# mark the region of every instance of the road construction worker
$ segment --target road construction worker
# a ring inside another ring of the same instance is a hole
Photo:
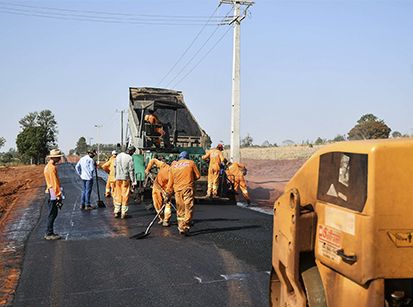
[[[208,182],[207,197],[216,197],[218,192],[219,173],[224,159],[222,152],[223,150],[223,145],[218,143],[218,146],[208,151],[202,158],[204,160],[209,160],[208,178]]]
[[[115,171],[114,167],[115,161],[117,154],[116,150],[113,150],[111,156],[108,160],[108,161],[104,163],[101,167],[107,174],[108,172],[108,178],[106,183],[105,196],[105,197],[109,197],[114,193],[115,181]]]
[[[168,184],[167,186],[168,198],[174,191],[177,209],[178,230],[180,234],[185,234],[189,231],[193,213],[194,197],[194,182],[200,178],[200,173],[194,161],[190,160],[187,151],[182,151],[179,156],[179,160],[172,163],[170,167]]]
[[[115,191],[113,199],[114,209],[114,214],[115,218],[121,217],[123,219],[128,217],[127,213],[128,211],[128,202],[130,193],[136,185],[136,179],[134,169],[134,165],[133,161],[132,156],[136,150],[134,146],[130,146],[126,152],[122,152],[116,156],[114,167],[115,169]]]
[[[63,154],[57,149],[52,149],[48,158],[50,159],[44,170],[44,175],[46,183],[46,191],[49,195],[49,199],[48,206],[49,211],[47,223],[47,228],[46,233],[44,237],[47,240],[57,240],[62,238],[58,234],[54,233],[54,222],[58,214],[58,204],[62,199],[62,190],[60,186],[60,181],[58,175],[56,164],[60,161]]]
[[[96,169],[95,165],[95,161],[93,159],[96,155],[96,150],[89,150],[86,155],[82,157],[76,165],[75,168],[76,171],[81,178],[83,182],[83,188],[81,198],[81,210],[89,210],[94,209],[97,207],[92,205],[91,206],[91,202],[90,198],[92,190],[93,185],[93,181],[95,174]]]
[[[159,170],[152,187],[152,194],[153,204],[155,209],[158,214],[161,209],[164,203],[165,205],[164,210],[160,214],[158,223],[165,227],[169,226],[169,222],[171,217],[171,204],[169,200],[166,196],[166,192],[169,176],[170,167],[164,160],[162,156],[158,159],[154,158],[150,160],[145,170],[145,174],[148,175],[150,172],[151,168],[155,165]]]
[[[160,146],[161,142],[161,138],[163,139],[165,135],[165,132],[163,128],[162,124],[158,118],[154,113],[154,110],[149,110],[149,114],[145,115],[144,120],[150,124],[155,126],[153,131],[160,135],[160,138],[155,139],[155,144],[158,148]]]
[[[244,176],[246,174],[247,170],[244,164],[243,164],[236,162],[230,163],[232,162],[228,162],[227,164],[227,168],[226,173],[229,180],[233,183],[234,187],[234,191],[236,192],[240,189],[243,196],[249,205],[250,203],[250,199],[247,188],[246,182]]]

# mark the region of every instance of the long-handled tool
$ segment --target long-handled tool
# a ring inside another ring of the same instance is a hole
[[[150,229],[154,223],[155,221],[163,211],[166,205],[166,203],[164,203],[161,208],[153,219],[148,226],[145,231],[137,234],[130,237],[130,239],[142,239],[149,235],[150,233]]]
[[[98,180],[97,167],[95,169],[96,180],[97,192],[98,199],[97,204],[97,205],[99,208],[103,208],[107,206],[103,202],[100,197],[99,184]]]

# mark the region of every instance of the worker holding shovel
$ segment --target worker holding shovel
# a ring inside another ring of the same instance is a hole
[[[161,225],[168,228],[171,215],[171,205],[170,200],[166,201],[166,194],[165,190],[167,187],[169,175],[170,166],[165,162],[163,156],[158,159],[154,158],[150,160],[145,170],[145,174],[149,176],[151,168],[155,165],[159,170],[157,175],[154,181],[152,189],[152,194],[153,204],[155,209],[158,214],[159,219],[158,224],[163,224]],[[164,212],[160,212],[162,207],[165,202]]]
[[[177,211],[178,229],[180,234],[186,234],[189,232],[194,202],[194,182],[200,178],[200,173],[194,161],[190,160],[187,151],[182,151],[179,156],[179,160],[172,163],[170,167],[168,183],[167,187],[168,197],[174,192],[176,201]]]

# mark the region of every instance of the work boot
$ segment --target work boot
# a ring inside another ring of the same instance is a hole
[[[161,218],[158,222],[158,226],[159,225],[163,224],[163,220]]]
[[[81,205],[80,209],[83,210],[85,210],[85,205],[83,205],[85,204]]]
[[[45,240],[57,240],[62,239],[60,238],[62,237],[57,234],[52,234],[54,233],[46,235],[44,237]]]
[[[114,216],[115,218],[119,218],[120,216],[120,212],[116,212],[118,213],[114,213]]]
[[[91,210],[96,209],[96,206],[91,205],[87,205],[86,208],[86,210]]]
[[[251,203],[251,202],[248,198],[247,203],[249,206]]]
[[[164,221],[163,220],[162,226],[165,227],[169,227],[170,226],[169,223],[170,222]]]
[[[129,215],[125,213],[126,214],[122,214],[121,217],[121,219],[126,219],[130,217]]]

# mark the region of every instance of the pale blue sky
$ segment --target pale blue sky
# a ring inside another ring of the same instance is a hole
[[[119,141],[119,114],[114,110],[128,108],[128,86],[166,86],[183,91],[186,103],[215,143],[221,140],[228,144],[230,137],[231,72],[232,66],[232,29],[185,80],[175,86],[171,81],[217,27],[208,25],[172,73],[161,83],[162,79],[199,32],[203,24],[176,26],[111,23],[71,20],[68,14],[92,15],[97,12],[177,16],[210,16],[217,6],[219,0],[120,0],[116,1],[80,0],[0,1],[0,98],[2,107],[0,133],[7,141],[4,150],[15,146],[15,138],[19,131],[18,121],[29,112],[51,109],[55,115],[59,126],[58,144],[65,152],[73,147],[80,136],[97,138],[95,124],[101,124],[101,142],[114,143]],[[287,138],[295,141],[314,140],[318,137],[331,138],[348,132],[363,114],[372,113],[382,119],[394,130],[409,134],[413,133],[413,44],[413,1],[388,0],[384,1],[360,0],[331,1],[257,0],[247,18],[242,22],[241,37],[241,136],[249,133],[254,139],[254,143],[260,144],[266,140],[280,144]],[[226,31],[229,26],[221,26],[202,50],[175,81],[185,75]],[[222,5],[217,14],[222,17],[230,10],[230,6]],[[105,15],[118,20],[122,15]],[[48,11],[37,7],[49,7]]]

